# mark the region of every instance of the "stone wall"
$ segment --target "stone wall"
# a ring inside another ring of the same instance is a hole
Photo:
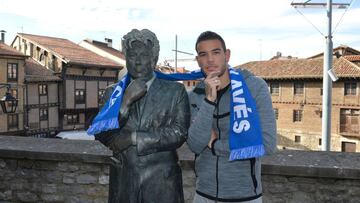
[[[51,202],[58,203],[107,203],[109,176],[109,169],[111,152],[97,141],[78,140],[68,140],[22,137],[0,136],[0,203],[32,202],[41,203]],[[360,154],[353,153],[284,150],[274,155],[262,158],[263,196],[264,203],[270,202],[281,203],[302,203],[333,202],[360,203]],[[178,151],[183,174],[184,196],[187,203],[191,203],[193,198],[195,189],[194,156],[185,145]]]
[[[40,138],[0,136],[0,203],[16,202],[43,203],[47,202],[90,203],[102,203],[107,202],[109,177],[109,158],[112,154],[105,147],[96,141],[65,140]]]
[[[328,152],[314,151],[283,150],[274,155],[262,158],[262,165],[263,203],[318,203],[322,202],[331,203],[360,203],[360,153],[354,153]],[[184,192],[186,203],[191,203],[194,195],[195,187],[195,177],[193,167],[193,156],[185,149],[180,149],[180,156],[183,172],[184,188]]]

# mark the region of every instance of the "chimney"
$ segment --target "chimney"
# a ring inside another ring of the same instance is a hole
[[[112,46],[112,39],[106,38],[105,37],[105,42],[107,42],[107,46],[111,48]]]
[[[6,31],[5,30],[1,30],[0,32],[1,34],[1,38],[0,42],[5,43],[5,35]]]

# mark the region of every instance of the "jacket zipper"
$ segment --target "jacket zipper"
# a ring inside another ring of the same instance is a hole
[[[216,156],[216,196],[215,203],[219,202],[218,201],[219,189],[219,173],[218,169],[219,171],[218,165],[219,167],[219,156]],[[218,101],[217,99],[216,105],[217,113],[216,124],[218,132],[218,139],[219,141],[221,137],[220,136],[219,120],[218,115],[219,117],[219,109],[220,97]]]

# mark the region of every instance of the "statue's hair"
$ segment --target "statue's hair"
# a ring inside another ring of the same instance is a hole
[[[122,37],[122,50],[126,57],[127,48],[131,48],[133,40],[134,41],[140,41],[146,45],[152,47],[153,59],[157,60],[157,59],[159,55],[160,47],[159,42],[155,34],[149,30],[147,29],[142,29],[140,32],[138,29],[134,29]]]

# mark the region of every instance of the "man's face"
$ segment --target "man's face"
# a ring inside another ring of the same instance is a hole
[[[150,47],[146,47],[145,44],[139,41],[135,41],[131,43],[131,47],[128,48],[126,54],[126,61],[128,72],[133,79],[140,78],[142,78],[147,81],[151,79],[153,75],[152,56],[152,51]]]
[[[217,71],[221,74],[218,76],[222,76],[227,69],[227,65],[230,57],[230,50],[223,50],[222,43],[218,40],[206,40],[199,43],[198,42],[197,49],[198,54],[196,57],[199,66],[205,74],[207,76],[210,72]]]

